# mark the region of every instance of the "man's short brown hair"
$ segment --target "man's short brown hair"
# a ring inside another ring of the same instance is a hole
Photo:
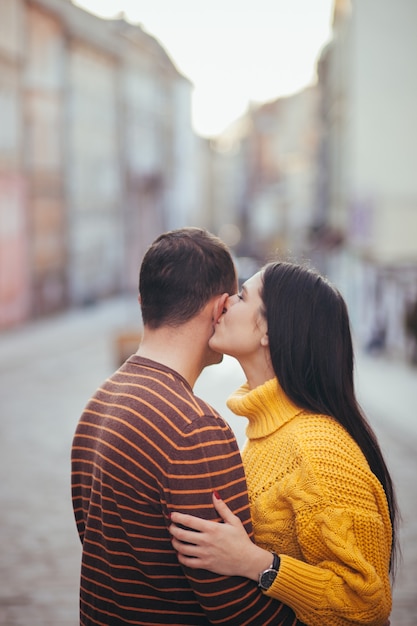
[[[234,264],[228,248],[220,239],[204,229],[190,227],[167,232],[161,235],[151,244],[144,256],[140,270],[139,287],[143,323],[153,329],[165,325],[178,326],[188,321],[198,313],[213,296],[225,293],[233,294],[236,290],[236,274]]]

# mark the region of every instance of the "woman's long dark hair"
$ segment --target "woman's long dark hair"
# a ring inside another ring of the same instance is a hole
[[[355,398],[353,374],[354,357],[348,312],[345,302],[338,290],[316,271],[304,266],[286,262],[274,262],[266,265],[263,270],[263,286],[261,293],[268,330],[271,359],[275,373],[284,391],[298,406],[318,413],[332,416],[347,430],[363,452],[372,471],[384,488],[388,503],[392,528],[392,541],[390,571],[394,575],[396,565],[398,512],[393,483],[375,435]]]

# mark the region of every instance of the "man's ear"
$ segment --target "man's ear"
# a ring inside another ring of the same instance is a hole
[[[216,299],[213,312],[213,320],[214,324],[216,324],[221,316],[223,314],[226,302],[229,296],[229,294],[228,293],[224,293]]]

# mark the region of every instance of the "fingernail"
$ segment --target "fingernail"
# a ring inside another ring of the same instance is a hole
[[[217,490],[213,490],[215,491],[213,492],[216,499],[221,500],[221,497]]]

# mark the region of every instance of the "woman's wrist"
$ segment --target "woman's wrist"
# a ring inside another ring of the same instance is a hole
[[[258,582],[260,573],[269,568],[270,568],[273,560],[273,556],[271,552],[257,546],[253,543],[253,548],[254,548],[246,561],[246,571],[244,575],[254,581]]]

